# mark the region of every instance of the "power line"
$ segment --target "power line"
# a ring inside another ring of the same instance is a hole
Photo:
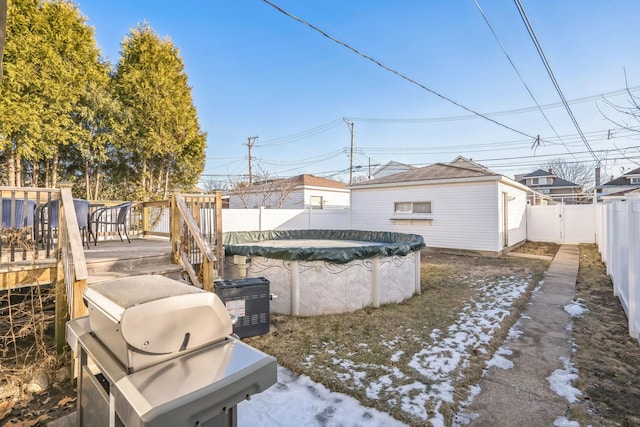
[[[282,145],[308,138],[327,131],[336,127],[341,124],[342,120],[339,118],[327,123],[322,124],[310,129],[286,136],[268,140],[255,144],[255,147],[269,147]]]
[[[455,150],[460,151],[466,150],[477,151],[488,151],[516,149],[522,149],[527,147],[530,142],[529,140],[513,140],[508,141],[466,144],[462,144],[454,145],[450,144],[430,146],[396,147],[359,147],[358,152],[401,154],[425,153],[441,151],[450,152]],[[588,132],[587,135],[591,135],[593,141],[609,141],[609,130],[603,130]],[[578,134],[569,134],[561,136],[567,143],[567,145],[583,145]],[[617,137],[627,138],[640,132],[640,128],[617,132]],[[553,138],[546,141],[553,144]]]
[[[397,123],[432,123],[469,120],[479,118],[475,115],[463,115],[461,116],[448,116],[425,118],[378,118],[356,117],[348,117],[351,121],[362,122]],[[625,94],[627,93],[627,89],[619,89],[619,90],[586,96],[567,101],[570,104],[577,104],[597,100],[603,98]],[[485,112],[484,115],[490,117],[495,117],[506,116],[531,112],[535,111],[539,108],[537,106],[526,107],[492,112]],[[556,108],[564,106],[561,101],[556,103],[541,104],[540,108],[544,109]],[[640,86],[629,87],[629,91],[634,92],[640,90]]]
[[[477,162],[481,162],[491,169],[512,170],[517,170],[526,167],[536,167],[540,166],[540,160],[558,155],[549,154],[534,157],[530,156],[517,156],[501,158],[473,159]],[[634,162],[640,160],[640,146],[623,148],[626,149],[637,149],[639,154],[634,156],[627,155],[623,155],[612,157],[607,157],[607,161],[627,161]],[[329,178],[333,178],[339,175],[349,173],[349,168],[338,169],[314,172],[313,175]],[[246,178],[247,174],[202,174],[201,177],[231,177]],[[382,166],[383,162],[377,161],[375,163],[364,165],[355,165],[353,170],[365,170],[369,167],[377,167]],[[572,160],[565,163],[578,164],[590,162],[590,160]],[[586,155],[591,159],[591,154],[588,150],[574,153],[579,156]],[[421,167],[433,164],[433,162],[427,163],[410,163],[414,166]],[[620,150],[597,150],[596,152],[606,154]],[[297,171],[297,168],[293,168],[285,172]],[[498,163],[508,161],[506,165]],[[279,174],[283,178],[289,177],[288,176]]]
[[[502,152],[525,149],[529,147],[530,141],[525,139],[516,140],[467,144],[446,144],[442,145],[403,147],[359,147],[355,149],[355,155],[367,158],[381,154],[386,156],[431,155],[448,153],[455,151],[470,153],[479,153],[498,150]],[[272,160],[261,158],[253,158],[259,163],[285,167],[289,170],[296,170],[311,165],[317,164],[344,155],[348,152],[348,147],[343,148],[308,158],[292,160]],[[246,165],[247,156],[242,157],[226,157],[217,160],[236,160],[220,165],[207,167],[207,171],[218,170],[235,164],[234,171],[228,171],[227,175],[245,175]],[[592,142],[605,142],[610,141],[610,129],[586,132]],[[614,134],[616,139],[623,138],[630,139],[639,132],[640,128],[634,128],[625,130],[620,130]],[[578,134],[568,134],[561,136],[568,146],[579,144],[583,144]],[[620,148],[616,147],[616,151],[634,149],[638,147],[626,147]],[[547,143],[554,144],[553,137]],[[343,173],[333,171],[330,173]],[[530,155],[523,158],[531,158]],[[208,157],[208,161],[213,160]],[[357,169],[356,164],[353,169]],[[560,154],[551,154],[557,156]]]
[[[301,23],[318,32],[329,39],[377,65],[387,71],[392,73],[405,80],[433,94],[446,101],[475,115],[502,127],[532,139],[536,139],[535,137],[519,130],[497,121],[457,102],[398,71],[390,67],[385,65],[379,61],[344,42],[330,35],[318,27],[286,11],[275,4],[268,0],[262,0],[264,2],[285,15]]]
[[[549,126],[565,148],[568,153],[573,156],[571,152],[566,145],[545,113],[541,107],[513,61],[507,51],[480,5],[477,0],[474,1],[485,22],[488,26],[490,30],[513,69],[520,80],[541,114]],[[538,143],[540,142],[538,138]]]
[[[600,161],[593,151],[582,131],[565,97],[549,64],[532,26],[527,16],[523,6],[520,0],[514,0],[520,15],[534,44],[552,82],[566,110],[582,139],[585,146],[591,153],[598,166],[600,166]]]
[[[297,164],[304,165],[322,162],[337,157],[345,152],[344,148],[327,153],[309,158],[304,159],[292,160],[288,161],[282,160],[270,160],[261,158],[258,160],[262,163],[266,163],[276,165],[286,165]]]
[[[492,158],[486,159],[478,159],[477,162],[488,161],[505,161],[510,160],[529,159],[532,157],[528,156],[515,156],[513,157]],[[591,150],[576,152],[573,154],[580,155],[585,154],[589,154],[594,155],[596,152],[601,153],[606,153],[611,151],[610,149],[604,150],[597,150],[595,151]],[[535,156],[537,159],[553,157],[558,157],[558,154],[543,154]],[[630,148],[640,148],[640,146],[635,147],[627,147]]]

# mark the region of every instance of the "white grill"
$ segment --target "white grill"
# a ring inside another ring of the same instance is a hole
[[[78,389],[78,425],[173,426],[179,425],[218,426],[235,425],[237,403],[269,387],[276,382],[276,360],[232,337],[232,322],[224,305],[216,295],[161,276],[137,276],[88,286],[84,295],[89,311],[89,316],[69,322],[67,340],[80,357],[80,370]]]

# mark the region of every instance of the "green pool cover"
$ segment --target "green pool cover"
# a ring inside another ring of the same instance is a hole
[[[390,232],[382,232],[358,230],[271,230],[267,231],[233,232],[223,233],[223,243],[226,255],[258,256],[286,260],[325,261],[342,264],[355,260],[375,257],[404,256],[426,247],[421,235]],[[292,245],[283,245],[288,239]],[[319,241],[317,245],[312,244],[314,240]],[[300,243],[305,240],[310,242]]]

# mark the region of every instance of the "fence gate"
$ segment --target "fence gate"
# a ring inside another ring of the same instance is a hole
[[[578,205],[556,204],[557,205],[537,206],[529,206],[527,210],[527,239],[533,241],[561,243],[595,243],[595,210],[593,205]]]

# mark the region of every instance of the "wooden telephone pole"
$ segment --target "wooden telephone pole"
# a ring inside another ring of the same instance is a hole
[[[353,166],[354,144],[354,123],[350,121],[345,117],[343,120],[347,125],[349,128],[351,136],[350,151],[350,157],[349,178],[349,185],[352,185],[353,181]]]
[[[244,145],[247,145],[248,149],[248,155],[249,177],[249,185],[251,186],[253,181],[252,174],[252,153],[251,151],[254,143],[258,136],[252,136],[247,138],[247,143]]]

